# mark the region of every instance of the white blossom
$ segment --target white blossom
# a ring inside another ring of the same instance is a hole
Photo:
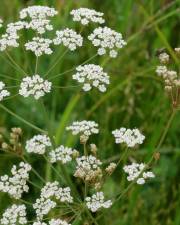
[[[98,193],[94,194],[90,197],[86,197],[85,202],[86,200],[86,204],[88,208],[89,209],[93,212],[95,212],[102,208],[110,208],[112,204],[112,201],[110,200],[106,201],[104,200],[104,196],[103,192],[96,192]]]
[[[20,18],[22,19],[26,19],[30,18],[30,22],[29,20],[26,25],[26,29],[31,29],[36,31],[40,34],[46,33],[45,32],[46,30],[49,31],[53,30],[53,26],[50,23],[49,17],[54,17],[58,13],[54,8],[50,8],[46,6],[31,6],[29,7],[24,9],[20,11]]]
[[[54,163],[59,161],[63,164],[67,164],[66,163],[71,161],[74,153],[77,151],[71,148],[66,147],[62,145],[60,146],[54,150],[49,153],[50,161],[52,163]]]
[[[98,124],[93,121],[88,121],[85,120],[81,121],[77,121],[73,122],[71,126],[66,127],[66,130],[71,131],[72,131],[72,134],[74,135],[81,134],[79,135],[84,136],[88,138],[89,138],[89,136],[93,134],[97,134],[99,133]]]
[[[104,13],[98,12],[93,9],[83,8],[78,8],[80,9],[73,10],[69,13],[73,16],[73,21],[78,21],[82,23],[80,24],[87,25],[91,22],[102,24],[106,21],[103,18]]]
[[[13,204],[12,206],[6,209],[2,216],[2,220],[1,218],[0,223],[2,225],[13,225],[20,224],[24,225],[22,224],[27,224],[26,213],[26,209],[25,205],[19,205]]]
[[[4,83],[0,81],[0,101],[1,101],[6,97],[10,96],[10,92],[5,89],[5,84]]]
[[[2,26],[3,22],[3,21],[0,17],[0,29],[3,25]]]
[[[50,211],[51,209],[55,208],[57,204],[54,200],[58,200],[61,202],[65,202],[72,203],[73,201],[73,199],[70,193],[70,188],[68,187],[65,188],[59,187],[59,183],[56,181],[52,183],[48,182],[41,190],[40,198],[36,199],[36,201],[34,205],[33,203],[33,207],[36,211],[37,217],[38,220],[42,220],[44,215],[47,215]],[[53,200],[51,199],[52,197],[53,199]]]
[[[141,134],[139,130],[135,128],[136,129],[128,129],[123,127],[118,130],[119,129],[117,129],[113,131],[112,130],[112,135],[113,134],[115,138],[115,142],[118,144],[125,143],[127,146],[131,148],[138,144],[142,144],[145,138],[145,136]]]
[[[156,70],[156,73],[160,76],[164,76],[164,74],[166,74],[168,70],[166,66],[158,66]]]
[[[110,82],[109,81],[109,76],[103,70],[103,68],[97,65],[92,64],[88,64],[83,66],[78,66],[76,69],[77,73],[73,75],[73,79],[78,81],[80,83],[84,83],[83,85],[83,89],[84,91],[88,91],[94,87],[98,88],[100,90],[98,91],[105,92],[106,90],[106,84],[107,86]]]
[[[35,136],[26,142],[26,147],[25,147],[28,153],[44,154],[45,153],[47,148],[52,146],[50,139],[47,135],[37,135]]]
[[[55,45],[59,45],[62,44],[66,47],[67,47],[72,51],[76,50],[77,47],[81,47],[83,43],[83,39],[81,35],[76,33],[74,30],[67,28],[65,29],[60,31],[56,31],[56,37],[53,41]]]
[[[169,62],[170,57],[167,53],[163,52],[165,53],[162,53],[159,55],[159,59],[162,64],[165,64]]]
[[[154,178],[155,177],[154,173],[150,171],[146,172],[144,170],[146,169],[146,165],[143,163],[140,164],[136,163],[132,163],[131,165],[127,165],[123,167],[123,169],[128,175],[127,179],[128,181],[132,181],[136,180],[136,183],[140,185],[144,184],[146,179],[150,178]]]
[[[49,225],[72,225],[68,223],[64,220],[58,219],[52,219],[49,221]]]
[[[24,192],[28,192],[29,188],[26,183],[29,178],[29,173],[31,169],[31,167],[29,164],[22,162],[19,164],[19,168],[18,168],[14,165],[11,170],[12,176],[10,177],[7,175],[1,176],[0,179],[0,191],[7,193],[16,199],[20,199],[23,193]]]
[[[122,34],[115,31],[107,27],[99,27],[94,30],[93,33],[88,36],[88,38],[92,43],[94,46],[98,48],[98,53],[99,55],[103,55],[106,54],[107,49],[109,52],[110,57],[115,58],[117,55],[117,49],[123,48],[126,44],[122,37]]]
[[[52,45],[52,40],[44,38],[36,37],[35,36],[32,40],[32,41],[27,42],[25,45],[25,49],[34,52],[34,54],[38,57],[39,57],[44,54],[45,54],[49,55],[53,53],[52,49],[50,47],[51,43]]]
[[[20,85],[20,87],[19,94],[25,97],[28,97],[32,95],[36,100],[43,96],[51,91],[52,83],[47,80],[45,80],[41,77],[38,75],[33,75],[31,78],[30,76],[23,78],[23,79]]]

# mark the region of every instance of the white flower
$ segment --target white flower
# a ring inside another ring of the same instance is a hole
[[[44,38],[34,37],[32,40],[32,41],[27,42],[25,45],[25,49],[34,52],[34,54],[38,57],[44,54],[45,54],[49,55],[53,53],[52,49],[50,48],[50,44],[52,44],[52,40]]]
[[[49,225],[72,225],[63,220],[59,219],[52,219],[49,221]]]
[[[2,219],[0,221],[1,225],[13,225],[20,224],[24,225],[22,224],[27,224],[26,213],[26,209],[25,205],[19,205],[13,204],[12,206],[6,209],[2,216]]]
[[[36,211],[37,216],[38,220],[42,220],[44,215],[47,215],[50,211],[52,209],[55,207],[56,207],[57,203],[55,201],[51,200],[51,198],[55,198],[55,200],[59,200],[61,202],[65,202],[72,203],[73,201],[73,199],[70,193],[70,189],[69,187],[63,188],[59,187],[59,183],[56,181],[52,183],[49,182],[42,188],[40,198],[36,199],[36,201],[34,205],[33,203],[33,207]]]
[[[83,43],[83,39],[81,35],[76,33],[74,30],[67,28],[61,31],[56,31],[56,37],[53,41],[55,45],[58,45],[62,44],[66,47],[67,47],[72,51],[76,50],[77,47],[81,47]]]
[[[98,54],[100,55],[104,55],[106,52],[106,50],[109,50],[109,53],[110,57],[115,58],[117,55],[117,49],[123,48],[126,44],[122,37],[122,34],[115,31],[107,27],[99,27],[94,30],[93,33],[88,36],[88,39],[93,42],[91,43],[96,47],[98,47]]]
[[[90,135],[99,133],[98,124],[93,121],[88,121],[85,120],[81,121],[77,121],[73,122],[73,124],[65,129],[69,131],[72,131],[72,134],[74,135],[81,134],[79,135],[84,136],[88,138],[89,138]]]
[[[51,147],[52,145],[49,137],[45,135],[37,135],[35,136],[31,139],[26,142],[26,147],[25,147],[28,153],[44,154],[47,148],[47,147]]]
[[[135,163],[130,164],[132,165],[127,165],[123,167],[123,169],[128,175],[127,180],[129,181],[133,181],[137,178],[136,183],[140,185],[144,184],[146,179],[150,178],[154,178],[155,177],[154,173],[149,171],[147,172],[143,172],[145,169],[146,165],[142,163],[141,164]]]
[[[50,158],[50,162],[53,163],[60,161],[62,164],[66,164],[66,163],[71,161],[72,159],[73,154],[77,151],[75,150],[74,150],[71,148],[65,147],[62,145],[60,146],[54,150],[49,153]]]
[[[117,129],[113,131],[112,130],[112,134],[113,134],[115,138],[115,142],[118,144],[124,143],[129,147],[131,148],[138,144],[142,144],[145,138],[145,136],[141,134],[139,130],[138,129],[134,129],[120,128],[119,130]]]
[[[103,70],[103,68],[97,65],[91,64],[87,64],[89,65],[79,66],[76,69],[77,73],[73,75],[73,79],[78,81],[80,83],[84,83],[83,88],[84,91],[88,91],[93,87],[95,87],[99,89],[99,91],[104,92],[106,91],[106,84],[107,86],[110,82],[109,81],[109,76]]]
[[[2,27],[3,21],[0,17],[0,29]]]
[[[80,8],[76,10],[72,10],[70,13],[73,17],[73,21],[79,21],[84,25],[86,25],[90,23],[91,22],[102,24],[106,21],[102,18],[104,14],[105,13],[98,12],[92,9],[84,8]]]
[[[50,8],[45,6],[31,6],[29,7],[24,9],[20,11],[20,18],[23,19],[28,19],[28,17],[31,19],[30,22],[27,22],[26,27],[26,29],[31,29],[36,31],[40,34],[46,33],[45,32],[46,30],[50,31],[53,30],[53,26],[50,23],[50,19],[49,21],[48,17],[53,17],[58,13],[54,8]]]
[[[20,162],[18,170],[17,167],[14,165],[11,170],[12,176],[13,177],[9,177],[8,175],[1,176],[0,179],[0,191],[7,193],[16,199],[20,199],[23,193],[24,192],[28,192],[29,188],[26,183],[29,178],[29,171],[31,170],[31,166],[30,165],[23,162]]]
[[[111,200],[105,201],[104,200],[104,196],[103,192],[96,192],[98,193],[94,194],[90,197],[88,197],[85,199],[87,207],[93,212],[95,212],[99,210],[101,208],[110,208],[112,204],[112,201]]]
[[[36,100],[45,95],[45,93],[49,93],[51,90],[52,83],[46,80],[45,80],[38,75],[34,75],[31,77],[27,77],[23,78],[22,83],[21,81],[20,87],[19,94],[25,97],[28,97],[32,95]]]
[[[2,101],[5,97],[10,96],[10,92],[4,89],[5,88],[5,84],[4,83],[0,81],[0,101]]]
[[[157,75],[162,76],[166,75],[167,71],[168,71],[166,66],[157,66],[157,67],[156,71]]]

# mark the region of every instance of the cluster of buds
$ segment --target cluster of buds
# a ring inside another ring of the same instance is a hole
[[[22,143],[21,142],[22,134],[22,130],[21,128],[17,128],[15,127],[11,129],[9,142],[6,142],[3,137],[2,135],[1,138],[1,148],[5,151],[13,152],[14,153],[20,155],[22,155],[23,151]]]
[[[180,80],[178,72],[174,70],[168,69],[167,64],[170,64],[170,56],[165,52],[161,52],[158,57],[161,65],[157,66],[156,72],[158,76],[162,77],[163,79],[166,92],[168,93],[172,101],[173,107],[177,107],[179,105],[180,101]],[[178,56],[179,55],[180,57],[179,51],[180,53],[180,48],[175,48],[174,50],[176,55]]]

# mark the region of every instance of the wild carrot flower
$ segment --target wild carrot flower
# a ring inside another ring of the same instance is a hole
[[[5,225],[13,225],[20,224],[22,225],[27,224],[26,212],[26,208],[24,204],[20,205],[13,204],[12,206],[6,209],[2,216],[2,219],[0,220],[0,224]]]
[[[54,40],[53,41],[55,45],[59,45],[62,44],[70,50],[72,51],[76,50],[77,47],[81,47],[83,43],[83,39],[81,35],[76,33],[77,32],[71,29],[67,28],[65,29],[60,31],[56,31],[56,36]]]
[[[138,144],[142,144],[145,138],[145,136],[141,134],[139,130],[138,129],[134,129],[120,128],[119,130],[117,129],[113,131],[112,130],[112,135],[113,134],[115,138],[115,142],[118,144],[124,143],[129,147],[131,148]]]
[[[110,82],[109,81],[109,76],[103,70],[103,68],[97,65],[91,64],[87,64],[89,65],[79,66],[76,69],[77,73],[73,75],[73,79],[78,81],[79,83],[83,83],[83,89],[84,91],[88,91],[92,89],[92,87],[95,87],[99,89],[99,91],[104,92],[106,91],[106,84],[107,86]]]
[[[51,90],[52,83],[48,81],[43,79],[43,78],[38,75],[33,75],[32,77],[28,77],[30,76],[23,78],[23,79],[20,85],[20,87],[19,94],[25,97],[28,97],[32,95],[37,101],[40,97],[41,97],[45,95],[45,94],[50,92]]]
[[[155,177],[154,173],[149,171],[147,172],[143,172],[145,169],[146,165],[142,163],[141,164],[135,163],[130,164],[132,165],[127,165],[123,167],[123,169],[128,175],[127,179],[128,181],[132,181],[136,180],[136,183],[141,185],[145,183],[145,180],[149,178],[153,178]]]
[[[117,49],[123,48],[126,44],[122,37],[122,34],[115,31],[107,27],[99,27],[94,30],[93,33],[88,36],[88,38],[92,43],[95,47],[98,47],[98,55],[102,55],[106,54],[107,49],[109,52],[110,57],[114,58],[117,57]]]
[[[31,167],[30,165],[23,162],[22,161],[19,165],[19,168],[18,168],[14,165],[11,170],[12,176],[5,175],[0,177],[0,191],[1,191],[8,194],[16,199],[20,199],[23,193],[24,192],[28,192],[29,188],[26,183],[29,178],[29,173],[31,169]]]
[[[62,145],[60,146],[54,150],[52,150],[49,154],[51,164],[52,163],[58,162],[59,160],[62,164],[66,164],[66,163],[71,161],[73,156],[76,152],[77,151],[71,148],[65,147]]]
[[[85,199],[87,207],[93,212],[95,212],[102,208],[110,208],[112,204],[112,201],[111,200],[105,201],[104,198],[104,193],[102,192],[96,192],[98,193],[94,194],[90,197],[86,197],[86,199]]]
[[[0,101],[1,101],[6,97],[10,96],[10,92],[6,90],[5,89],[5,84],[4,83],[0,81]]]
[[[47,148],[52,146],[50,139],[47,135],[37,135],[35,136],[31,139],[26,142],[26,147],[25,147],[28,153],[44,154],[45,153]]]
[[[102,24],[106,21],[103,18],[104,13],[98,12],[92,9],[84,8],[78,8],[80,9],[73,10],[69,13],[73,16],[73,21],[77,21],[82,23],[80,24],[87,25],[91,22]]]

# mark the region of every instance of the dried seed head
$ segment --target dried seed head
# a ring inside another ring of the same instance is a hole
[[[105,168],[106,173],[109,175],[111,175],[114,171],[115,170],[117,165],[115,164],[117,163],[110,163],[108,167]]]

